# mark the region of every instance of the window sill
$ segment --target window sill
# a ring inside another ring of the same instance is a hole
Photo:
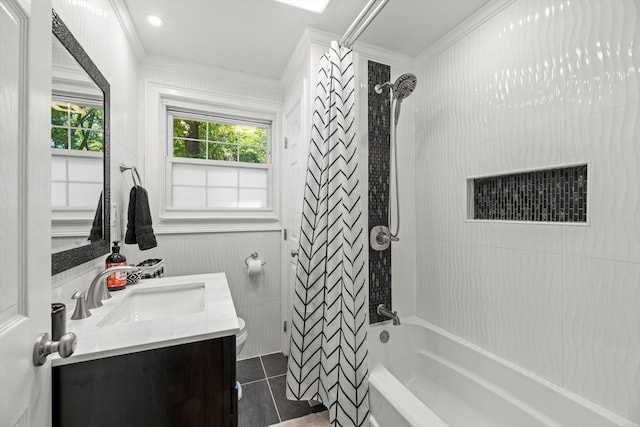
[[[215,233],[236,232],[279,231],[283,228],[278,217],[274,216],[271,211],[269,216],[257,216],[248,214],[243,216],[204,216],[200,213],[194,212],[190,214],[165,211],[159,219],[158,223],[153,225],[154,231],[158,235],[167,234]]]

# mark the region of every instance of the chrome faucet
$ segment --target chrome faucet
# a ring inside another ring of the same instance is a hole
[[[380,304],[377,308],[377,313],[382,316],[386,317],[393,320],[393,325],[396,326],[400,325],[401,323],[396,311],[392,311],[386,308],[385,304]]]
[[[87,302],[86,307],[89,309],[93,309],[102,306],[102,300],[111,298],[107,287],[105,278],[116,272],[138,272],[141,268],[134,266],[114,266],[116,267],[111,267],[101,272],[92,280],[87,293],[86,302]]]

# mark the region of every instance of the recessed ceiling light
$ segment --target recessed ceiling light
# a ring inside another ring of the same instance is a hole
[[[275,0],[275,1],[306,10],[316,13],[320,14],[324,11],[330,0]]]
[[[157,16],[153,15],[149,15],[147,18],[148,22],[152,25],[158,27],[163,27],[164,25],[164,21],[160,18]]]

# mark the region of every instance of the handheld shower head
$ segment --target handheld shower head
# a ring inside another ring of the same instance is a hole
[[[414,74],[410,73],[405,73],[398,77],[392,87],[393,97],[399,100],[401,100],[409,96],[413,92],[416,87],[417,83],[417,78]]]
[[[391,141],[391,146],[393,154],[390,163],[393,158],[394,167],[390,168],[394,173],[395,177],[395,195],[396,215],[397,219],[395,232],[389,231],[389,238],[397,240],[400,228],[400,217],[399,188],[397,172],[397,126],[400,114],[402,101],[410,95],[415,90],[417,83],[417,77],[411,73],[406,73],[399,76],[394,83],[388,82],[374,85],[374,89],[377,94],[381,94],[386,86],[392,91],[391,107],[395,104],[393,119],[393,131]],[[389,228],[391,231],[391,203],[389,206],[389,214],[388,218],[389,224]]]
[[[389,87],[392,92],[392,97],[395,101],[394,118],[394,122],[397,123],[399,118],[402,100],[408,97],[415,89],[417,85],[417,77],[411,73],[405,73],[398,77],[394,83],[388,82],[375,85],[374,89],[377,94],[381,94],[384,87]]]
[[[413,92],[416,87],[417,83],[417,78],[414,74],[410,73],[405,73],[398,77],[392,87],[393,98],[396,100],[394,114],[394,123],[398,123],[401,107],[402,100],[406,98]]]

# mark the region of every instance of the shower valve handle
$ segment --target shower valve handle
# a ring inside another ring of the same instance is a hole
[[[376,238],[376,239],[379,244],[385,244],[388,242],[396,242],[400,240],[400,239],[384,232],[379,232]]]
[[[373,249],[379,251],[385,250],[390,246],[391,242],[396,242],[400,240],[399,238],[392,235],[388,227],[384,226],[376,226],[371,229],[370,234],[370,244]]]

